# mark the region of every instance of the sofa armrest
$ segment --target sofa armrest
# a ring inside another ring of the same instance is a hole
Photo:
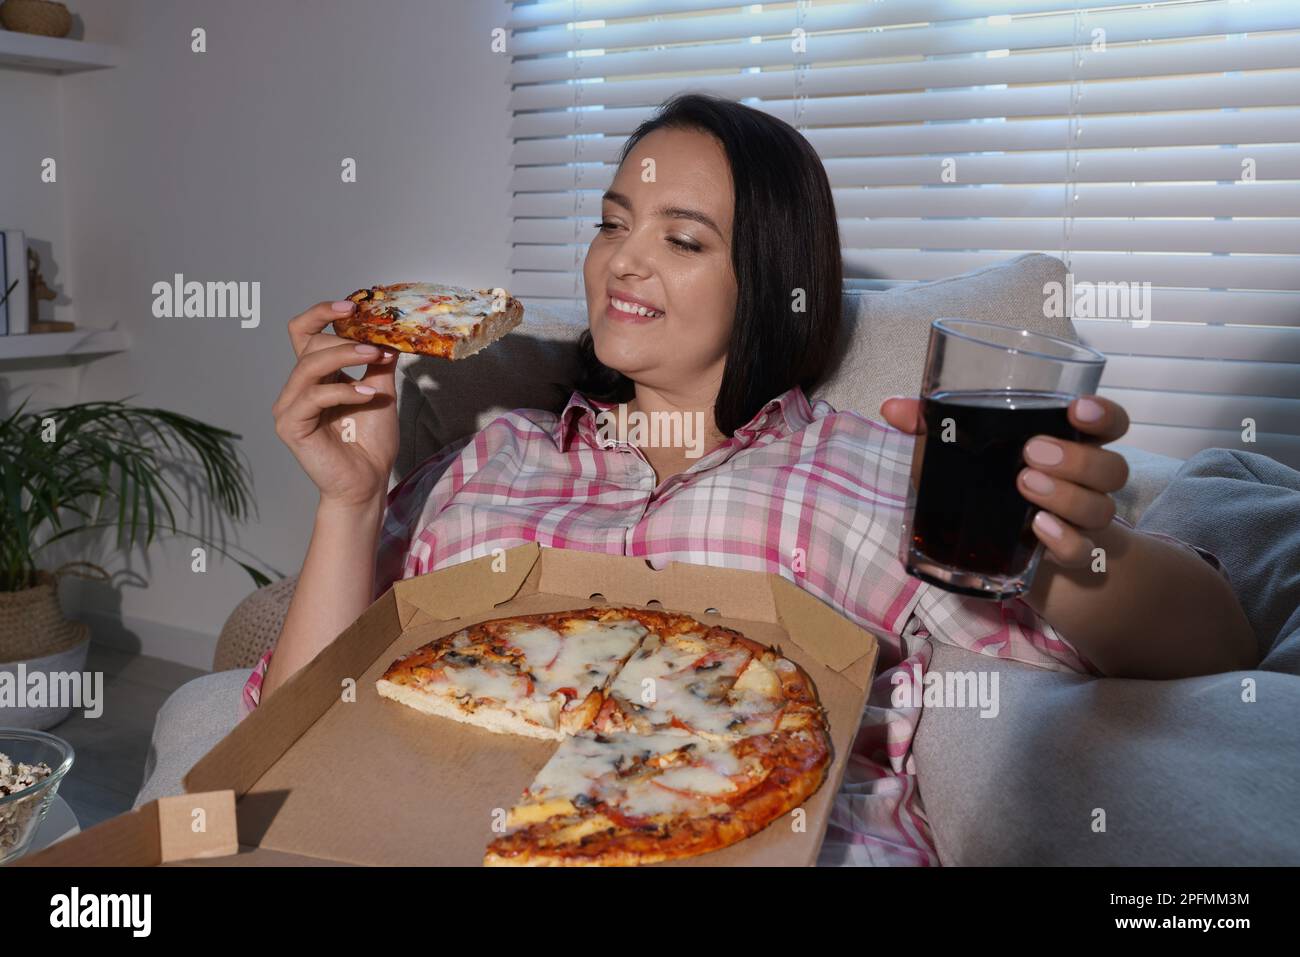
[[[1136,525],[1141,515],[1172,480],[1183,464],[1183,460],[1119,444],[1111,444],[1108,448],[1121,454],[1129,465],[1129,478],[1124,488],[1113,495],[1117,505],[1117,514],[1131,524]]]
[[[942,863],[961,866],[1294,866],[1300,863],[1300,833],[1293,811],[1300,770],[1292,756],[1300,749],[1300,676],[1260,670],[1163,681],[1089,677],[1048,670],[938,644],[927,670],[934,675],[964,675],[971,686],[990,689],[989,708],[925,706],[914,741],[918,783]],[[1257,690],[1256,703],[1242,705],[1242,682],[1249,678]]]
[[[141,786],[133,804],[134,809],[160,797],[185,793],[182,780],[193,765],[234,729],[239,720],[239,705],[243,686],[251,673],[250,669],[242,668],[200,676],[180,686],[166,700],[157,714]]]

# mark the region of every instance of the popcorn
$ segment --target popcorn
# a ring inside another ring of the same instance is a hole
[[[33,794],[29,799],[19,800],[10,804],[0,805],[0,854],[17,845],[25,836],[32,819],[40,810],[43,798]],[[12,761],[7,755],[0,753],[0,798],[13,794],[39,783],[52,774],[51,768],[43,762],[32,765]]]

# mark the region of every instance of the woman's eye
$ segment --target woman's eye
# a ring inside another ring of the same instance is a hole
[[[678,239],[674,237],[667,237],[668,242],[688,252],[698,252],[702,249],[699,245],[689,241]],[[603,233],[607,233],[618,228],[619,224],[603,220],[593,225],[595,229]]]

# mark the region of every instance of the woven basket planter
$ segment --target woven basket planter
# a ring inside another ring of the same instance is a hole
[[[89,626],[65,618],[59,603],[56,576],[44,571],[37,573],[37,583],[32,587],[13,592],[0,592],[0,663],[23,661],[50,656],[65,651],[86,640],[89,635]]]
[[[72,17],[68,8],[61,3],[48,0],[5,0],[0,6],[0,23],[8,30],[35,35],[54,37],[64,37],[71,31]]]
[[[258,589],[240,603],[228,618],[221,632],[214,657],[213,671],[255,667],[263,654],[274,645],[280,633],[297,584],[297,574]]]

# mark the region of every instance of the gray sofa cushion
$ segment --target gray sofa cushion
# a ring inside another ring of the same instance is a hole
[[[949,865],[1193,865],[1300,864],[1300,830],[1294,814],[1300,779],[1300,677],[1268,671],[1241,672],[1164,682],[1089,678],[1041,670],[941,645],[930,663],[934,673],[991,671],[998,675],[999,712],[995,718],[980,718],[974,708],[925,708],[914,743],[920,791],[942,863]],[[1254,679],[1256,702],[1243,703],[1242,678]],[[1105,813],[1105,832],[1093,831],[1097,808]]]
[[[838,409],[848,409],[879,421],[880,402],[893,395],[915,395],[920,388],[931,320],[946,317],[958,317],[1015,326],[1073,340],[1077,338],[1070,318],[1045,315],[1044,288],[1048,282],[1065,283],[1066,269],[1061,260],[1044,254],[1030,253],[936,281],[904,285],[877,292],[865,291],[858,295],[851,312],[848,305],[836,355],[840,358],[828,371],[826,377],[810,392],[810,398],[822,398]]]
[[[810,392],[810,398],[824,398],[838,409],[851,410],[878,420],[880,402],[894,394],[914,394],[919,387],[931,320],[949,315],[1012,324],[1072,339],[1076,338],[1070,319],[1043,315],[1044,284],[1065,281],[1065,266],[1058,258],[1034,252],[937,281],[900,285],[883,291],[868,288],[870,281],[847,280],[837,362]],[[495,346],[467,359],[452,363],[428,357],[401,356],[398,367],[399,451],[391,476],[391,485],[445,445],[482,428],[493,417],[515,408],[539,408],[558,411],[568,399],[577,369],[576,341],[587,325],[585,303],[544,303],[527,301],[524,323]]]
[[[239,705],[243,686],[253,671],[250,667],[206,674],[183,684],[172,693],[160,708],[156,718],[142,786],[132,807],[139,807],[159,797],[184,793],[182,779],[192,766],[235,727],[239,719]]]
[[[974,709],[926,708],[914,742],[921,792],[943,862],[970,865],[1023,864],[1161,865],[1300,864],[1300,823],[1293,814],[1300,789],[1300,736],[1300,473],[1253,453],[1216,449],[1196,454],[1144,514],[1138,528],[1170,534],[1210,550],[1222,561],[1257,636],[1263,659],[1257,670],[1169,681],[1102,679],[1044,671],[938,645],[930,666],[936,673],[984,671],[997,675],[1000,707],[996,718],[981,718]],[[1093,831],[1095,808],[1105,811],[1106,832]]]
[[[1212,551],[1229,571],[1235,592],[1257,637],[1262,668],[1300,675],[1300,472],[1263,455],[1238,450],[1210,449],[1195,454],[1184,463],[1175,480],[1152,502],[1137,525],[1140,529],[1170,534]]]
[[[1135,526],[1140,517],[1154,500],[1162,492],[1184,464],[1184,460],[1118,443],[1113,443],[1106,447],[1123,455],[1130,469],[1125,487],[1112,495],[1116,505],[1116,514]]]

